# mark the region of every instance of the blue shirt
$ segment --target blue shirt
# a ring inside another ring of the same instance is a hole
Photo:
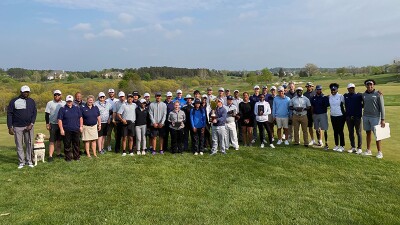
[[[190,111],[190,119],[192,127],[193,128],[204,128],[206,124],[206,115],[205,111],[207,111],[203,108],[201,107],[197,110],[194,108],[193,107]]]
[[[173,100],[170,102],[168,103],[165,99],[164,103],[166,104],[167,108],[167,114],[168,116],[170,112],[174,110],[174,100]]]
[[[93,104],[91,108],[87,107],[87,105],[82,105],[81,107],[81,111],[83,119],[83,125],[90,126],[96,125],[97,123],[97,117],[100,116],[100,112],[98,107],[94,105]]]
[[[60,109],[58,115],[58,120],[61,120],[63,124],[63,129],[66,131],[72,131],[76,132],[79,131],[80,127],[80,119],[82,116],[81,109],[76,106],[72,105],[72,107],[71,108],[66,105]]]
[[[346,112],[346,116],[350,117],[353,116],[361,118],[362,117],[363,99],[362,94],[358,93],[350,94],[351,93],[346,93],[342,96],[344,96]]]
[[[183,99],[185,98],[180,98],[180,99],[177,97],[176,97],[171,101],[174,102],[177,100],[180,102],[180,108],[182,108],[185,104],[186,106],[186,100]]]
[[[7,113],[7,124],[8,128],[15,127],[25,127],[31,124],[35,123],[37,113],[36,104],[34,100],[30,98],[25,99],[18,97],[11,100],[8,106]]]
[[[227,116],[227,112],[224,106],[220,107],[217,107],[215,111],[217,118],[216,116],[217,122],[218,123],[212,123],[213,126],[225,126]],[[211,116],[211,111],[210,114]]]
[[[327,97],[322,94],[320,95],[316,95],[312,97],[310,101],[313,108],[313,114],[320,114],[327,113],[327,109],[329,106],[329,98]]]
[[[290,99],[288,96],[284,96],[284,98],[280,97],[281,96],[276,96],[273,101],[272,114],[273,117],[276,118],[288,118],[289,116],[290,111],[289,108]]]

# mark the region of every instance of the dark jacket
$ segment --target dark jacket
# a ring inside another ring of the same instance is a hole
[[[7,124],[8,128],[15,127],[25,127],[31,124],[34,124],[36,119],[37,114],[37,110],[35,101],[31,98],[23,99],[19,96],[11,100],[8,106],[7,113]]]

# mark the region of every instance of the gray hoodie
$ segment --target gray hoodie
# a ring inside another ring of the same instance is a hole
[[[167,107],[165,103],[160,101],[161,102],[152,102],[149,107],[149,116],[151,121],[151,125],[153,125],[155,123],[159,123],[164,125],[166,118],[167,111]]]

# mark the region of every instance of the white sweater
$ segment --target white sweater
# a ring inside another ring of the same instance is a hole
[[[271,110],[270,105],[268,102],[264,101],[262,102],[257,102],[255,105],[254,109],[254,113],[256,116],[256,121],[259,122],[264,122],[268,121],[268,115],[271,114]],[[262,116],[258,115],[258,107],[259,105],[263,105],[264,107],[264,111]]]

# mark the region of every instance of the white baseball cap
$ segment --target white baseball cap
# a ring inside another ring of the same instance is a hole
[[[355,85],[353,83],[349,83],[347,86],[347,88],[355,88]]]
[[[208,98],[208,97],[205,93],[204,95],[203,93],[202,98]]]
[[[145,93],[144,96],[145,97],[150,97],[150,94],[149,93]]]
[[[270,90],[276,90],[277,89],[276,86],[271,86]]]
[[[74,99],[72,95],[67,95],[66,98],[67,103],[69,101],[73,101]]]
[[[234,90],[234,94],[236,92],[239,92],[239,90]]]
[[[300,90],[303,91],[303,88],[302,87],[298,87],[297,86],[296,91]]]
[[[146,100],[144,99],[140,99],[140,103],[146,103]]]
[[[176,92],[178,95],[179,93],[182,94],[182,90],[178,89]]]
[[[122,91],[121,90],[118,94],[118,97],[125,97],[125,93]]]
[[[109,88],[108,93],[114,93],[115,92],[114,89],[110,89]]]
[[[259,89],[261,88],[257,85],[255,85],[253,89]]]
[[[61,95],[62,94],[60,90],[54,90],[53,92],[53,96],[55,94],[60,94]]]
[[[219,91],[225,91],[225,90],[222,86],[221,88],[220,86]]]
[[[280,86],[277,88],[278,92],[283,91],[284,91],[284,88],[281,86]]]
[[[172,92],[167,92],[166,95],[168,97],[172,97]]]
[[[104,92],[100,92],[98,95],[98,97],[105,97],[105,93]]]
[[[30,92],[30,88],[26,85],[23,85],[25,86],[22,86],[20,91],[23,92]]]

